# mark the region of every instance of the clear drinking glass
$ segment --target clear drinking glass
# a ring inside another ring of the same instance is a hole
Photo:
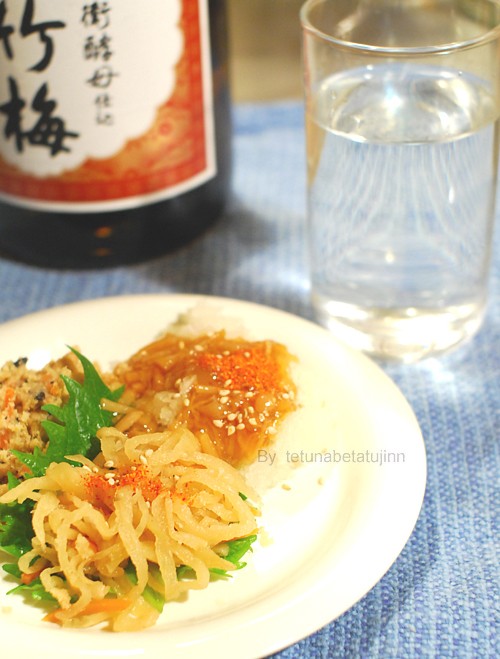
[[[308,0],[300,13],[303,27],[308,169],[308,209],[313,303],[318,321],[352,346],[379,357],[407,361],[442,352],[472,336],[481,325],[486,305],[491,254],[498,165],[500,61],[500,4],[498,0]]]

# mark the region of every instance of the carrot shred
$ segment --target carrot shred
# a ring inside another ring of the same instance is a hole
[[[21,576],[21,582],[26,585],[30,584],[41,575],[41,570],[35,572],[31,573],[22,573]]]
[[[129,607],[131,603],[129,600],[120,598],[105,598],[98,600],[92,600],[82,612],[81,615],[88,615],[103,612],[109,612],[109,613],[122,611]]]
[[[79,616],[91,615],[98,613],[118,613],[129,607],[131,603],[129,600],[120,598],[103,598],[105,599],[93,600],[80,612]],[[61,624],[61,620],[56,615],[64,610],[59,608],[47,614],[42,620],[46,622],[52,622]]]
[[[0,432],[0,449],[7,449],[9,446],[11,438],[11,431],[10,431],[6,429],[1,429]]]
[[[5,391],[3,400],[2,405],[2,409],[6,411],[8,417],[12,416],[14,408],[14,403],[16,396],[16,391],[12,387],[8,386]]]
[[[61,621],[55,615],[63,610],[59,608],[49,613],[41,619],[45,622],[59,623],[59,625]]]

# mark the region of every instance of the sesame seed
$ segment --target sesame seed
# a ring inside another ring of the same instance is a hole
[[[265,431],[269,434],[276,434],[277,432],[276,428],[275,428],[272,426],[271,426]]]
[[[190,402],[188,398],[185,398],[183,401],[183,405],[186,407],[188,407],[190,404]]]
[[[218,428],[222,428],[224,424],[224,421],[219,419],[214,419],[212,424]]]
[[[114,466],[114,462],[113,460],[109,460],[104,463],[104,467],[109,468],[115,467]]]
[[[224,383],[224,387],[229,387],[232,383],[232,379],[227,379]]]
[[[228,436],[230,436],[236,432],[236,429],[234,425],[229,425],[227,428],[227,432]]]
[[[249,425],[256,426],[257,424],[257,422],[255,418],[249,418],[248,421],[251,424]]]
[[[202,345],[197,344],[197,345],[194,346],[194,350],[198,352],[202,352],[204,350]]]
[[[228,396],[224,396],[220,398],[220,403],[224,405],[225,404],[229,401],[229,397]]]
[[[252,413],[255,413],[255,410],[253,406],[249,406],[247,407],[248,413],[254,414]]]
[[[147,463],[147,459],[145,455],[140,455],[140,458],[139,458],[142,464],[146,465]]]
[[[154,454],[152,453],[154,452],[152,448],[150,448],[146,450],[145,455],[147,457],[149,457]]]
[[[222,396],[227,396],[231,393],[230,390],[226,389],[223,389],[219,390],[219,395]]]
[[[99,469],[97,467],[93,467],[92,470],[92,472],[97,474],[98,472],[99,474]]]
[[[247,351],[246,352],[245,350],[244,355],[246,358],[250,358],[251,357],[251,353]]]
[[[113,486],[114,484],[115,486],[115,482],[114,478],[109,478],[108,481],[109,485]]]
[[[236,427],[237,430],[244,430],[245,428],[245,424],[241,423],[239,423]]]
[[[282,398],[285,399],[289,399],[290,397],[288,393],[282,393]]]
[[[104,478],[108,480],[113,479],[114,475],[113,473],[109,472],[104,475]]]
[[[227,415],[227,419],[230,421],[232,421],[236,419],[237,415],[236,413],[231,413]]]
[[[254,393],[249,391],[250,392],[246,392],[245,395],[246,398],[250,398],[254,397]]]

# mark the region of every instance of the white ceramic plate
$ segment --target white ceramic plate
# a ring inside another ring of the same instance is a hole
[[[263,542],[256,547],[246,568],[228,581],[215,582],[205,591],[191,593],[187,601],[169,604],[155,627],[139,633],[112,634],[98,630],[64,630],[42,621],[39,609],[27,605],[18,597],[4,594],[13,585],[1,576],[0,588],[0,636],[3,650],[14,650],[21,658],[35,653],[38,659],[67,659],[73,657],[175,657],[179,659],[236,656],[240,659],[260,657],[282,649],[319,629],[351,607],[377,583],[399,555],[413,529],[422,504],[426,478],[425,448],[414,414],[398,389],[373,362],[337,343],[324,329],[284,312],[236,300],[169,295],[150,295],[105,298],[47,310],[0,325],[0,361],[27,356],[34,368],[64,353],[67,345],[77,345],[85,355],[107,367],[153,339],[181,312],[202,302],[218,309],[223,314],[243,320],[250,340],[269,338],[282,342],[300,359],[294,375],[298,383],[302,408],[288,419],[274,446],[248,471],[248,478],[263,493]]]

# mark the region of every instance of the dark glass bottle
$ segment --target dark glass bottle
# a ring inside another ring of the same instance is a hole
[[[222,212],[228,191],[230,171],[230,104],[228,84],[225,0],[207,0],[208,13],[211,78],[209,89],[213,95],[213,111],[207,120],[202,108],[198,114],[198,122],[206,122],[206,131],[213,130],[215,169],[211,178],[180,192],[158,201],[139,195],[122,208],[93,208],[80,201],[72,207],[67,203],[62,211],[56,204],[47,209],[47,204],[37,205],[36,198],[28,204],[14,192],[5,191],[0,166],[0,253],[36,265],[58,268],[100,268],[142,261],[169,252],[187,243],[205,230]],[[7,110],[13,107],[11,96],[10,104],[0,100],[0,157],[2,153],[1,145],[16,138],[12,113]],[[20,146],[34,149],[35,135],[17,132]],[[46,25],[44,35],[53,41],[52,47],[57,49],[57,28]],[[181,4],[184,12],[198,4],[198,0],[183,0]],[[192,47],[192,34],[189,41],[185,33],[183,49]],[[117,12],[121,4],[101,3]],[[40,28],[42,22],[32,16],[32,24]],[[112,68],[111,54],[106,65],[108,73]],[[38,35],[41,47],[44,44],[41,31]],[[14,36],[17,23],[13,19],[12,26]],[[47,49],[43,50],[36,51],[48,57]],[[112,29],[107,27],[111,43]],[[103,29],[99,33],[99,39],[107,31]],[[3,24],[9,26],[7,14]],[[51,100],[48,93],[44,100]],[[199,129],[192,134],[199,135]],[[49,121],[47,113],[44,120]]]

